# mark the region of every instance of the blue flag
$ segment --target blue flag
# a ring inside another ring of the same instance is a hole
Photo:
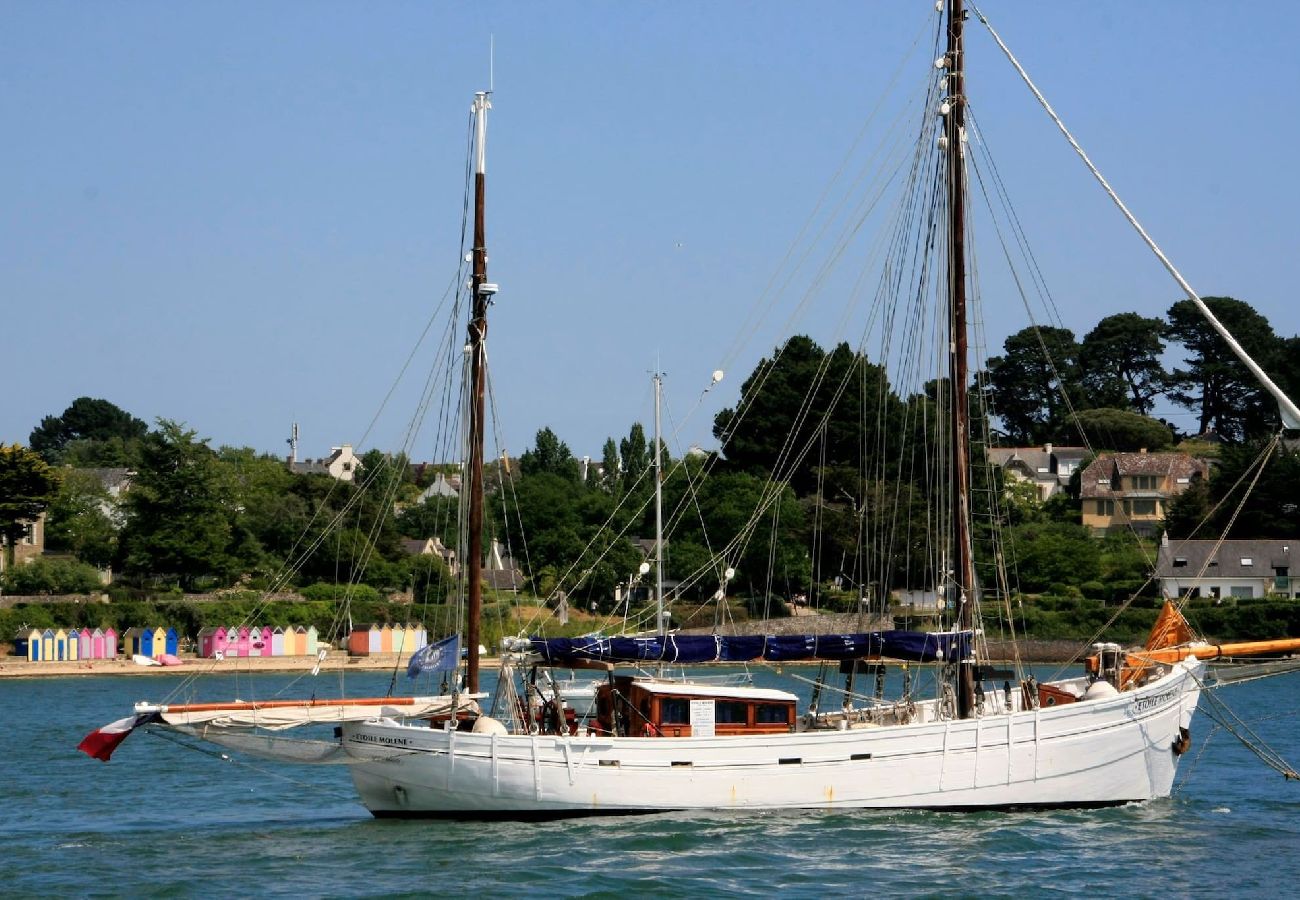
[[[453,635],[442,640],[425,646],[413,654],[409,662],[407,672],[408,677],[413,679],[423,672],[451,671],[456,668],[459,660],[459,635]]]

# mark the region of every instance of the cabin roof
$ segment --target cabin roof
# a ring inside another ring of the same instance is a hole
[[[785,691],[773,689],[745,687],[731,687],[708,684],[695,684],[676,682],[663,682],[639,679],[634,681],[634,686],[653,694],[684,696],[718,699],[786,701],[797,702],[798,698],[795,694]]]

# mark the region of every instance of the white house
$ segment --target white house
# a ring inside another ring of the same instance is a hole
[[[1300,537],[1296,540],[1226,540],[1220,545],[1214,540],[1170,541],[1167,536],[1161,542],[1155,574],[1160,580],[1162,593],[1168,597],[1183,596],[1190,590],[1193,597],[1212,597],[1261,598],[1267,596],[1295,599],[1300,596],[1300,573],[1296,570],[1300,557]]]

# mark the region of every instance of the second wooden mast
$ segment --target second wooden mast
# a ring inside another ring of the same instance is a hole
[[[487,330],[487,311],[491,297],[496,293],[496,285],[487,281],[487,257],[485,231],[485,153],[487,111],[491,108],[489,92],[477,92],[474,103],[474,212],[471,288],[472,309],[469,322],[467,350],[469,354],[470,374],[467,473],[468,513],[467,517],[466,628],[467,657],[466,690],[471,693],[479,692],[479,669],[480,625],[482,606],[483,529],[484,521],[484,471],[486,367],[485,343]]]

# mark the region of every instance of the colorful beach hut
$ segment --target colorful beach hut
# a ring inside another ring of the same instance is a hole
[[[51,661],[55,659],[55,629],[46,628],[41,635],[41,653],[40,658],[44,661]]]
[[[102,658],[109,659],[116,659],[118,655],[118,641],[119,635],[115,628],[110,627],[104,629],[104,654]]]
[[[363,656],[373,655],[381,652],[383,631],[378,624],[373,624],[368,628],[355,628],[349,636],[349,654]]]
[[[394,633],[393,628],[390,624],[386,623],[380,628],[380,641],[379,652],[384,653],[390,653],[394,651],[393,640]]]
[[[223,626],[207,626],[199,630],[197,651],[201,658],[215,658],[217,652],[226,652],[226,639],[227,629]]]
[[[67,631],[59,629],[54,632],[53,643],[53,652],[51,659],[58,661],[69,661],[77,659],[77,639],[75,635],[70,639]]]
[[[270,646],[271,650],[270,655],[278,657],[285,655],[285,642],[286,636],[284,631],[281,627],[277,627],[272,631]]]
[[[123,632],[123,653],[129,657],[135,655],[152,656],[153,630],[137,627],[132,627]]]
[[[100,628],[96,628],[92,633],[91,638],[91,652],[90,657],[94,659],[103,659],[107,658],[105,642],[105,634],[104,630]]]
[[[266,624],[259,629],[255,627],[254,630],[259,636],[254,640],[262,644],[261,651],[261,655],[269,657],[274,655],[274,628]]]
[[[38,661],[43,659],[42,652],[42,632],[38,629],[31,629],[27,632],[26,639],[26,656],[29,661]]]
[[[318,653],[318,632],[316,626],[312,625],[306,627],[300,626],[296,629],[302,642],[300,645],[300,653],[304,655],[316,656]]]
[[[83,660],[96,658],[94,654],[93,641],[94,631],[89,628],[82,628],[77,632],[78,636],[78,657]]]
[[[153,629],[150,657],[157,658],[174,651],[168,649],[168,631],[160,627]],[[174,630],[172,633],[174,645]]]
[[[284,633],[283,653],[287,656],[296,656],[303,655],[305,642],[303,638],[303,633],[293,626],[286,626]]]
[[[227,628],[227,656],[248,657],[251,653],[251,630],[247,625]]]

